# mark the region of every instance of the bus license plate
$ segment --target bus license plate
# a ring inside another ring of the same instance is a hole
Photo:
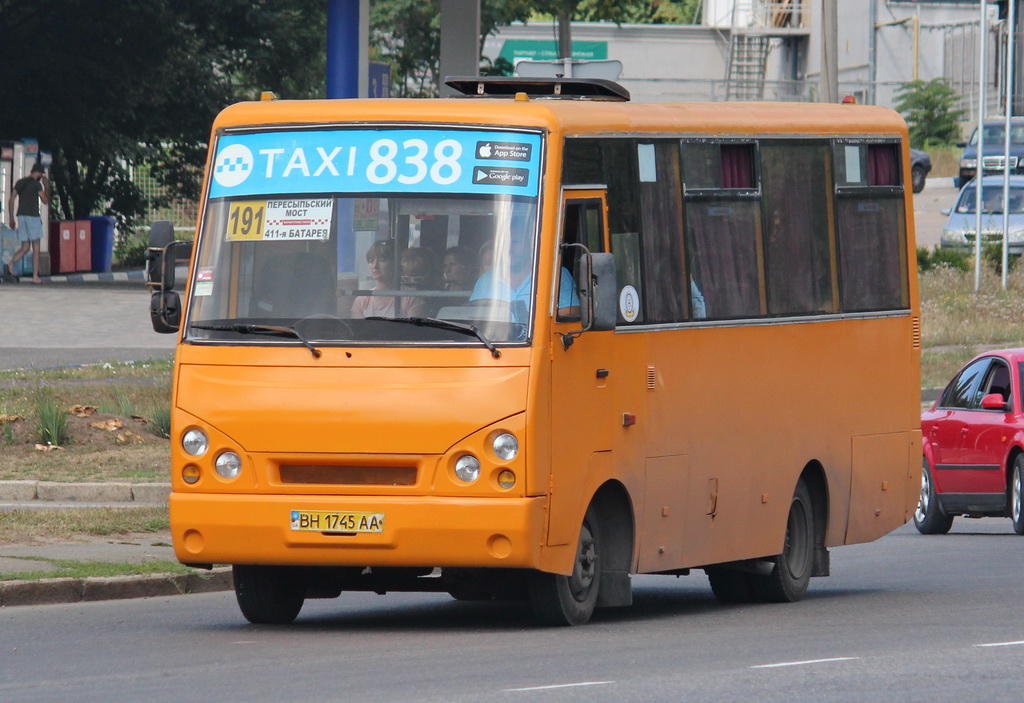
[[[332,532],[341,533],[383,533],[385,515],[381,512],[347,512],[325,511],[304,511],[292,510],[291,515],[291,530],[298,531]]]

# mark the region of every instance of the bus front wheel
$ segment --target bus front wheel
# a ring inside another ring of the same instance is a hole
[[[234,588],[238,604],[244,617],[250,622],[256,624],[287,624],[294,621],[302,607],[305,599],[305,583],[294,575],[293,571],[285,567],[246,565],[233,565]]]
[[[529,581],[529,598],[536,617],[543,624],[564,626],[585,624],[590,618],[596,606],[601,572],[601,555],[598,525],[592,511],[588,511],[582,526],[572,573],[568,576],[541,572],[531,573]]]
[[[814,563],[815,536],[812,499],[806,484],[801,480],[797,485],[791,504],[788,518],[783,551],[775,557],[774,565],[768,574],[750,575],[750,582],[760,601],[767,602],[796,602],[803,598],[807,590]]]

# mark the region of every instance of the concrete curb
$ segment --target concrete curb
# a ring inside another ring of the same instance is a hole
[[[46,502],[119,503],[167,504],[170,493],[170,485],[165,483],[68,483],[25,480],[16,481],[0,481],[0,502],[42,501]]]
[[[117,577],[65,578],[13,581],[0,581],[0,607],[101,601],[106,600],[154,597],[225,591],[234,588],[231,567],[221,567],[208,572],[194,572],[183,574],[160,574]]]

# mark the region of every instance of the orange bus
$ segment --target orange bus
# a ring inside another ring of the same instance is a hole
[[[153,227],[149,263],[154,327],[180,335],[173,380],[171,525],[177,558],[189,565],[231,564],[240,611],[251,622],[291,622],[307,598],[337,597],[344,591],[438,591],[463,599],[523,599],[546,624],[584,624],[596,608],[630,605],[632,574],[684,574],[703,569],[719,601],[797,601],[813,576],[829,575],[829,547],[873,540],[904,524],[915,509],[920,481],[919,378],[920,331],[906,126],[890,109],[849,104],[635,104],[618,84],[599,80],[451,79],[466,97],[420,100],[255,101],[227,107],[214,122],[204,193],[184,299],[174,289],[172,234],[165,224]]]

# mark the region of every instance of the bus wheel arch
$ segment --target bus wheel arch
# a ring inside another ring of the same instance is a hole
[[[634,530],[633,514],[627,492],[619,482],[610,481],[599,489],[590,503],[583,518],[571,574],[563,575],[537,571],[531,573],[528,582],[529,598],[538,621],[550,625],[580,625],[588,622],[596,607],[626,606],[632,604],[630,572],[633,556]]]
[[[773,558],[774,564],[768,574],[753,575],[751,585],[758,600],[765,602],[797,602],[805,596],[811,576],[829,574],[828,554],[823,545],[827,529],[827,484],[823,468],[818,462],[812,461],[804,469],[796,485],[791,501],[782,551]]]

